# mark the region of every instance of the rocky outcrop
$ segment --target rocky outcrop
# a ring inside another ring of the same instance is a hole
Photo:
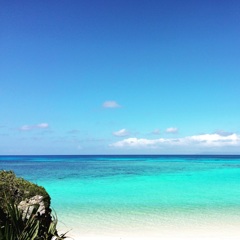
[[[32,214],[34,210],[36,211],[35,215],[41,216],[48,213],[50,209],[45,207],[44,197],[39,195],[37,195],[29,199],[24,199],[26,200],[22,201],[18,204],[18,208],[22,213],[23,217],[28,219]]]
[[[29,219],[32,215],[39,223],[38,234],[39,238],[36,237],[35,239],[48,239],[55,234],[55,232],[48,237],[45,237],[48,235],[50,227],[53,221],[51,215],[50,200],[51,200],[49,195],[44,188],[28,181],[22,178],[17,178],[13,171],[5,171],[1,170],[0,173],[0,228],[4,227],[9,217],[9,204],[16,206],[21,213],[23,221]]]
[[[17,205],[22,201],[29,199],[37,195],[42,196],[44,200],[44,206],[47,208],[51,207],[50,206],[50,197],[46,190],[42,187],[28,181],[22,178],[18,178],[13,171],[6,171],[2,170],[1,172],[0,170],[0,205],[4,210],[5,202],[9,202],[13,203]]]

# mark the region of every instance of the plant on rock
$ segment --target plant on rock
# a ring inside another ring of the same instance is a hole
[[[50,207],[50,197],[44,188],[30,182],[22,178],[17,178],[13,171],[0,171],[0,240],[58,240],[65,239],[67,235],[63,234],[59,235],[56,228],[57,224],[57,218],[52,215],[52,211]]]

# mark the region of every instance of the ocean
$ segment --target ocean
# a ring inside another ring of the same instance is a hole
[[[184,155],[122,155],[118,156],[106,155],[88,155],[82,156],[0,156],[0,169],[13,170],[17,175],[46,188],[51,197],[51,205],[57,215],[59,222],[59,228],[66,231],[76,239],[83,239],[89,236],[100,236],[110,237],[115,234],[117,239],[132,239],[126,237],[144,235],[146,239],[173,236],[175,232],[180,240],[180,236],[189,236],[189,239],[196,239],[197,234],[202,239],[213,239],[220,232],[224,239],[240,239],[240,156]]]

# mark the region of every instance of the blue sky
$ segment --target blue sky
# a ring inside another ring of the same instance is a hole
[[[43,1],[13,1],[0,1],[1,28],[0,45],[0,154],[179,154],[220,153],[233,154],[240,153],[240,38],[240,2],[236,0],[229,1],[215,0],[192,1],[130,0],[114,0],[65,1],[61,0]]]

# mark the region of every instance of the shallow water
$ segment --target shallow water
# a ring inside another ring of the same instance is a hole
[[[116,229],[123,229],[130,228],[130,232],[140,228],[153,228],[160,225],[186,225],[190,223],[197,224],[208,221],[212,223],[220,222],[229,219],[240,227],[240,156],[13,156],[0,156],[0,169],[14,170],[17,175],[45,187],[52,199],[52,205],[61,221],[65,223],[67,228],[77,229],[81,232],[94,232],[94,228],[101,229],[106,232]]]

